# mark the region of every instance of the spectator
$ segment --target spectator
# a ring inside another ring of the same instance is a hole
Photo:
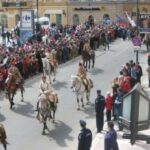
[[[115,130],[114,129],[114,123],[112,122],[108,122],[107,126],[108,124],[108,131],[105,135],[104,144],[104,150],[119,150],[118,144],[117,141],[117,134]]]
[[[113,104],[113,100],[110,92],[107,92],[107,97],[106,95],[105,101],[106,113],[107,121],[111,121],[111,113]]]

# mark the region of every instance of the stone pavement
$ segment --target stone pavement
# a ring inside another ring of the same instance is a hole
[[[118,136],[118,140],[119,148],[121,150],[150,150],[150,144],[146,144],[146,142],[144,141],[136,141],[136,142],[133,146],[130,144],[130,140],[128,139],[123,139],[122,137],[123,133],[127,132],[128,131],[120,132],[122,131],[117,131]],[[101,133],[96,134],[96,129],[93,134],[95,136],[93,141],[92,144],[91,150],[103,150],[104,148],[104,138],[105,134],[107,131],[107,125],[105,121],[104,129],[105,130]],[[143,51],[141,54],[139,53],[139,58],[140,56],[141,55],[142,59],[141,61],[140,59],[140,63],[141,65],[143,70],[142,85],[143,86],[145,90],[148,94],[150,97],[150,88],[148,88],[148,76],[146,71],[147,65],[147,58],[148,54],[144,54]],[[139,133],[142,133],[146,135],[150,135],[150,128],[147,130],[145,130]],[[115,124],[115,129],[118,130],[117,124],[116,126]]]

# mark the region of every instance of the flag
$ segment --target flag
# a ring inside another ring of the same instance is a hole
[[[135,27],[136,25],[134,21],[134,20],[131,19],[127,12],[126,11],[126,15],[128,20],[132,27]]]

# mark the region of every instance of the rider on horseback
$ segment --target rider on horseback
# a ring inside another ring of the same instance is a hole
[[[15,83],[17,87],[21,82],[22,78],[23,79],[20,73],[18,68],[15,66],[15,62],[13,61],[12,60],[10,68],[8,70],[8,76],[6,80],[6,84],[7,84],[10,76],[14,77],[13,80]],[[10,86],[9,84],[8,86]]]
[[[77,75],[78,76],[80,77],[86,89],[87,90],[88,90],[89,80],[88,82],[86,70],[82,62],[80,62],[79,65]]]
[[[46,96],[46,100],[48,100],[48,102],[51,102],[50,95],[52,95],[54,93],[52,87],[50,87],[50,85],[46,80],[46,76],[42,76],[42,80],[40,84],[40,87],[39,96],[43,94]],[[39,101],[37,104],[37,108],[38,110]],[[58,101],[57,100],[57,102],[58,102]]]

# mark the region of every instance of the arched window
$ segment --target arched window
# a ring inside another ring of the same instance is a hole
[[[1,16],[1,21],[5,28],[6,27],[7,29],[8,25],[8,20],[7,15],[3,14]]]
[[[18,14],[16,14],[15,18],[16,22],[16,26],[20,20],[20,15]]]
[[[88,21],[90,25],[93,25],[94,23],[94,18],[91,14],[88,18]]]
[[[73,24],[75,25],[79,25],[79,15],[75,14],[74,16],[73,14]]]

